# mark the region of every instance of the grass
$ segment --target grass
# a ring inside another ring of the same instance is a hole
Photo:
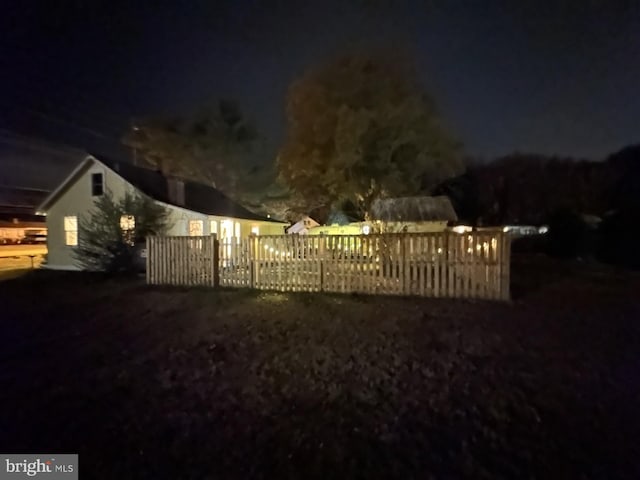
[[[597,266],[527,258],[514,261],[513,282],[515,300],[511,303],[379,297],[148,287],[139,280],[111,279],[93,275],[34,272],[2,284],[0,338],[0,450],[8,452],[79,452],[82,471],[95,478],[638,478],[640,339],[639,275]]]

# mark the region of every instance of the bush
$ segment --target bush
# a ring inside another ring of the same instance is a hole
[[[164,233],[169,227],[169,211],[146,196],[128,192],[119,200],[114,200],[110,192],[105,192],[95,203],[94,207],[89,213],[88,217],[79,218],[78,247],[74,252],[75,259],[84,270],[112,273],[135,273],[138,268],[136,260],[137,245],[144,241],[148,235],[156,235]],[[128,224],[131,228],[126,227],[121,223],[123,216],[133,216],[133,222]]]
[[[570,210],[559,210],[550,216],[549,221],[549,230],[547,234],[547,249],[549,254],[556,257],[567,258],[573,258],[584,257],[590,254],[592,249],[591,245],[592,241],[593,233],[589,227],[580,215]]]
[[[601,223],[599,231],[600,235],[598,249],[598,258],[602,261],[616,265],[637,269],[640,269],[640,228],[639,224],[640,220],[640,207],[627,207],[605,217]]]

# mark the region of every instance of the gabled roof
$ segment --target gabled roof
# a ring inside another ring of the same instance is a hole
[[[407,197],[383,199],[378,199],[374,201],[371,207],[371,218],[374,220],[398,222],[441,221],[457,221],[457,216],[451,202],[447,196],[425,196],[421,197]]]
[[[184,180],[184,203],[178,204],[171,197],[169,193],[169,179],[158,171],[136,166],[128,162],[109,159],[102,156],[99,159],[90,154],[42,204],[38,209],[46,211],[66,189],[72,183],[87,170],[93,162],[101,164],[108,168],[142,192],[154,200],[203,214],[221,216],[266,222],[285,223],[258,215],[235,202],[215,188],[195,182]]]

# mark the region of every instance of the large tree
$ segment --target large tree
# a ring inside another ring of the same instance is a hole
[[[149,117],[134,121],[129,132],[125,136],[122,142],[133,149],[137,159],[142,163],[166,173],[210,184],[237,200],[246,200],[269,184],[273,176],[273,169],[264,160],[263,139],[259,136],[255,127],[244,115],[236,103],[231,101],[220,101],[215,108],[207,108],[195,114],[171,117]]]
[[[372,201],[378,197],[408,195],[430,190],[444,180],[460,173],[463,169],[458,145],[446,131],[433,101],[422,88],[415,68],[406,57],[376,52],[372,54],[349,54],[309,70],[289,88],[287,103],[288,131],[286,141],[279,154],[277,163],[280,177],[290,188],[313,204],[336,205],[346,200],[354,202],[366,214]]]

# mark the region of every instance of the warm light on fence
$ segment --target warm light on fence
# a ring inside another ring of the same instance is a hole
[[[509,266],[510,238],[502,233],[487,234],[481,232],[457,236],[444,231],[442,234],[354,235],[335,237],[250,236],[239,241],[219,242],[220,249],[212,250],[219,243],[208,237],[186,239],[182,237],[148,237],[149,252],[147,266],[147,280],[153,284],[230,286],[285,291],[316,291],[414,295],[442,297],[509,299]]]

